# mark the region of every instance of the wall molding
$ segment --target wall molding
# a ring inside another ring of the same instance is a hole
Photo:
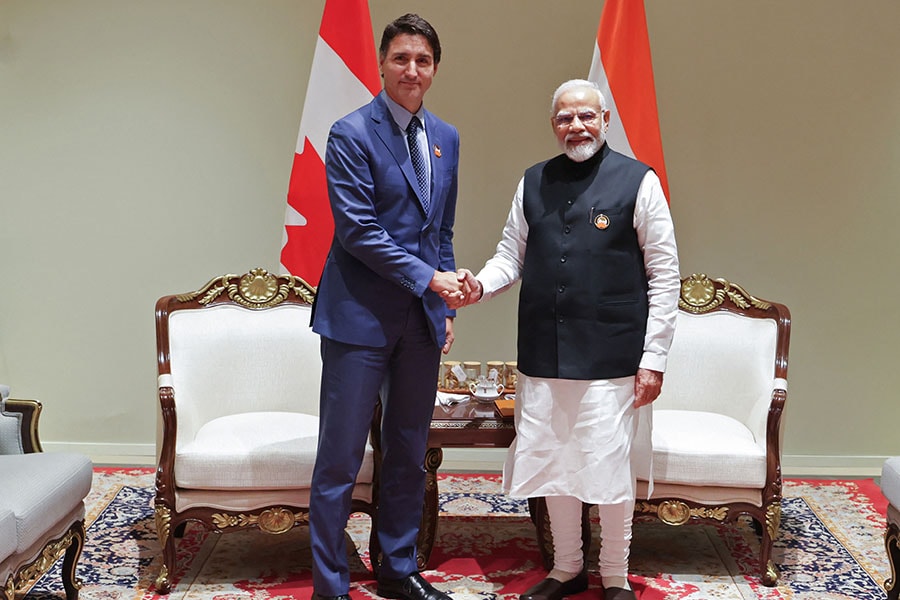
[[[850,456],[842,455],[784,455],[782,463],[784,477],[880,477],[883,462],[890,457],[865,455]],[[56,442],[41,442],[46,452],[73,452],[88,455],[96,465],[129,466],[156,466],[156,448],[154,444],[111,444]],[[500,472],[506,455],[506,448],[448,448],[443,451],[441,471]]]

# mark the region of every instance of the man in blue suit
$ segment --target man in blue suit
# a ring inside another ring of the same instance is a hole
[[[351,492],[360,466],[379,393],[384,405],[381,429],[382,455],[377,532],[383,555],[378,575],[378,595],[407,600],[450,600],[421,577],[416,563],[416,543],[422,512],[425,482],[424,457],[435,396],[441,349],[446,353],[452,343],[452,311],[447,307],[465,299],[455,272],[452,237],[456,201],[459,139],[456,129],[424,109],[422,103],[441,58],[438,35],[427,21],[410,13],[386,26],[378,54],[385,89],[370,103],[336,122],[330,132],[325,159],[329,196],[335,224],[335,234],[318,289],[312,321],[314,331],[321,335],[323,366],[321,390],[319,444],[310,500],[310,527],[313,557],[314,600],[349,600],[349,577],[344,532],[350,508]]]

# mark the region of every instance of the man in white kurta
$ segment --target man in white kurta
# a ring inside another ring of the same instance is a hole
[[[604,142],[610,116],[599,88],[589,81],[575,80],[563,83],[554,95],[550,122],[565,154],[531,168],[519,183],[497,251],[476,277],[466,269],[459,270],[470,291],[465,302],[485,301],[523,279],[519,316],[519,379],[515,417],[516,435],[504,468],[504,489],[513,497],[546,497],[554,544],[554,567],[548,577],[521,596],[522,600],[554,600],[586,590],[588,581],[581,545],[581,503],[598,504],[601,523],[600,573],[607,600],[634,599],[627,577],[636,476],[651,477],[650,403],[658,396],[675,325],[680,278],[672,220],[659,179],[650,168],[611,151]],[[606,273],[615,278],[621,273],[604,265],[617,262],[622,254],[632,254],[640,276],[635,287],[644,305],[624,314],[640,326],[620,336],[614,321],[618,305],[629,305],[618,296],[609,298],[609,291],[623,286],[602,281]],[[598,248],[616,228],[628,228],[632,237],[613,249]],[[624,200],[624,210],[607,209],[609,186]],[[631,173],[631,184],[594,180],[617,176],[625,171]],[[593,329],[593,302],[599,306],[596,319],[605,322]],[[570,172],[575,183],[565,188]],[[614,374],[596,378],[589,373]],[[565,294],[578,294],[573,302]]]

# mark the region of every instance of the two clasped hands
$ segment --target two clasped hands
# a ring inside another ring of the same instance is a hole
[[[457,272],[448,271],[444,272],[436,271],[429,288],[440,295],[449,309],[457,309],[476,302],[481,298],[483,291],[481,284],[470,270],[461,267]]]
[[[457,309],[478,302],[483,296],[483,286],[469,269],[461,268],[456,273],[436,271],[429,287],[440,295],[450,309]],[[636,373],[635,384],[635,396],[634,407],[638,408],[651,403],[657,398],[661,390],[663,378],[662,372],[639,368]],[[448,353],[454,341],[454,336],[452,326],[452,319],[448,319],[448,326],[446,343],[443,349],[444,354]]]

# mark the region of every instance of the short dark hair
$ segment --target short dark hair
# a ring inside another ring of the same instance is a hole
[[[396,19],[385,27],[381,41],[379,51],[381,58],[385,57],[389,46],[391,42],[396,36],[401,34],[418,35],[424,36],[431,47],[435,64],[439,64],[441,57],[441,45],[437,34],[433,27],[424,19],[417,14],[409,13]]]

